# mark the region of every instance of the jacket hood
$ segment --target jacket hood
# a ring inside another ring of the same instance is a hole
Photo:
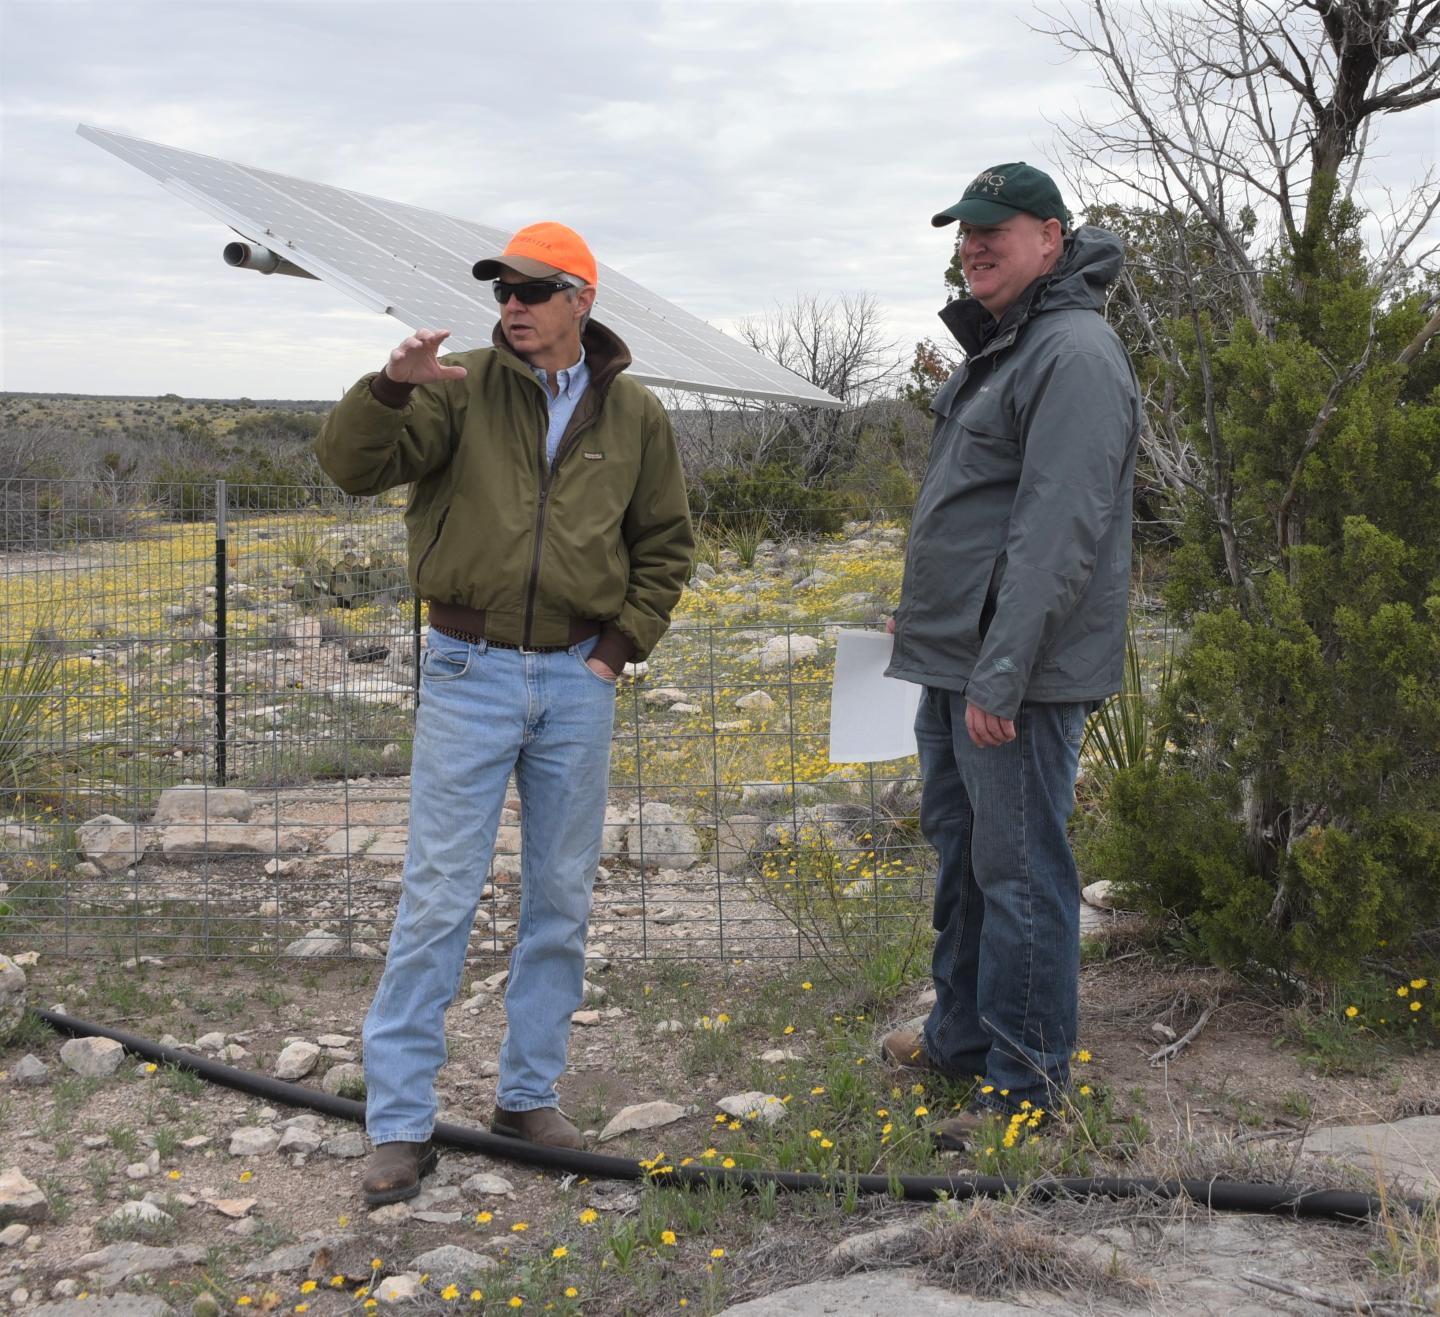
[[[1125,250],[1121,239],[1107,230],[1088,225],[1082,226],[1066,239],[1062,256],[1055,269],[1029,286],[1006,313],[1001,323],[1018,326],[1035,315],[1054,310],[1077,309],[1103,312],[1107,287],[1121,274]],[[991,339],[997,326],[987,310],[974,298],[952,300],[938,315],[968,355],[974,355]]]

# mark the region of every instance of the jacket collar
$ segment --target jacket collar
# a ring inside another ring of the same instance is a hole
[[[1054,276],[1054,271],[1039,277],[1026,287],[998,321],[974,298],[955,299],[939,311],[939,316],[969,358],[999,350],[1012,344],[1023,326],[1043,308],[1044,294]]]
[[[590,389],[602,397],[616,377],[633,363],[630,351],[617,334],[592,318],[587,325],[582,338],[584,357],[590,372]],[[497,322],[492,333],[492,343],[500,360],[508,367],[521,373],[531,382],[536,383],[530,366],[512,347],[505,336],[501,324]]]

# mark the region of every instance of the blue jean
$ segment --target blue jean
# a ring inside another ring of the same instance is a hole
[[[410,826],[400,903],[382,978],[364,1024],[367,1130],[374,1143],[429,1139],[436,1116],[435,1078],[446,1057],[443,1015],[458,992],[475,913],[488,873],[509,776],[514,770],[521,806],[521,906],[505,999],[508,1027],[500,1050],[497,1104],[512,1112],[558,1105],[555,1084],[566,1067],[571,1015],[582,1001],[586,933],[606,807],[616,685],[585,666],[594,639],[555,653],[534,654],[456,640],[432,630],[422,655],[420,699],[412,760]]]
[[[915,723],[922,773],[921,828],[939,856],[932,921],[937,935],[931,967],[937,996],[924,1030],[924,1051],[943,1071],[962,1078],[981,1077],[976,1103],[1012,1114],[1024,1100],[1048,1109],[1069,1081],[1069,1064],[1078,1033],[1079,882],[1065,827],[1072,812],[1079,750],[1090,703],[1025,703],[1015,719],[1016,738],[1000,747],[976,747],[965,728],[965,693],[925,687]]]

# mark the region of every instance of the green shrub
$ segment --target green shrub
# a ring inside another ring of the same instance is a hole
[[[713,468],[701,473],[690,488],[691,514],[722,530],[763,521],[767,534],[828,534],[838,532],[847,516],[854,513],[855,506],[837,491],[808,484],[799,470],[789,464],[772,463],[754,467]]]

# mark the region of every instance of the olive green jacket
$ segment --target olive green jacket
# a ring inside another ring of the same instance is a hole
[[[649,389],[622,375],[632,358],[619,336],[591,320],[583,338],[591,378],[550,464],[546,462],[547,404],[542,386],[496,327],[493,347],[448,355],[443,364],[465,366],[467,377],[410,388],[369,375],[359,380],[329,415],[314,445],[321,466],[340,488],[353,495],[371,495],[412,482],[407,512],[410,584],[423,599],[484,610],[487,638],[505,643],[544,646],[567,644],[572,619],[595,619],[603,624],[598,654],[643,660],[663,635],[691,568],[693,540],[681,463],[669,419]]]

